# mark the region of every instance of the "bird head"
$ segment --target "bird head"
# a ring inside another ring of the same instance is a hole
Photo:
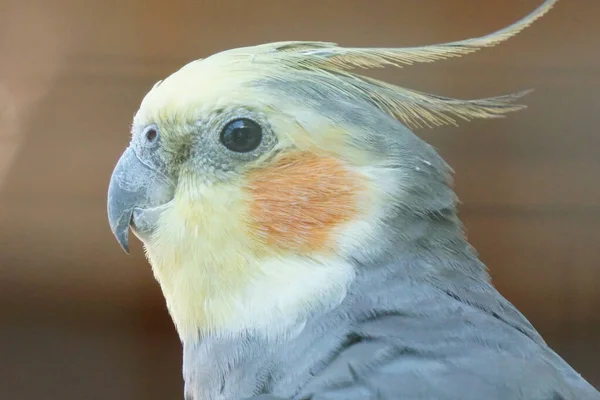
[[[153,86],[133,119],[131,143],[117,163],[109,184],[108,211],[111,229],[126,252],[129,227],[141,241],[182,341],[210,334],[231,334],[249,330],[269,335],[291,331],[313,314],[339,305],[357,274],[356,260],[370,261],[409,240],[416,220],[429,215],[445,215],[452,220],[456,201],[451,186],[451,171],[435,150],[408,129],[456,123],[457,119],[494,118],[523,107],[512,103],[524,93],[474,100],[458,100],[412,91],[355,73],[352,69],[403,65],[459,56],[497,43],[513,35],[545,13],[555,1],[547,1],[530,15],[511,27],[485,37],[441,45],[403,49],[344,48],[325,42],[280,42],[225,51],[191,63]]]

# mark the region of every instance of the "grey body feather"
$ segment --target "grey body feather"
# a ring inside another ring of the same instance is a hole
[[[426,279],[408,279],[403,271],[417,267],[423,261],[409,258],[404,260],[385,263],[362,274],[356,282],[356,291],[352,292],[341,307],[309,323],[298,337],[276,343],[248,336],[215,343],[209,340],[187,348],[185,354],[188,391],[198,393],[193,399],[238,399],[250,394],[269,393],[275,397],[252,397],[252,399],[375,400],[410,399],[435,400],[504,400],[508,399],[541,400],[600,400],[600,394],[549,348],[525,318],[488,283],[459,273],[454,282],[436,284]],[[221,397],[211,397],[220,392]]]

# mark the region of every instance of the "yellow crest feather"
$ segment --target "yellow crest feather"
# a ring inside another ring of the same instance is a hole
[[[270,43],[253,47],[233,50],[226,53],[250,56],[254,64],[269,64],[264,74],[280,75],[287,73],[305,72],[318,74],[322,77],[333,78],[332,83],[338,81],[337,89],[348,95],[360,96],[389,114],[413,128],[438,126],[457,123],[455,118],[470,120],[478,118],[497,118],[507,113],[525,108],[524,105],[514,104],[514,101],[528,94],[531,90],[489,98],[465,100],[443,97],[407,89],[348,71],[355,68],[377,68],[391,65],[396,67],[462,56],[500,43],[516,35],[544,15],[556,4],[558,0],[546,0],[527,16],[507,27],[495,32],[481,37],[428,46],[403,48],[344,48],[328,42],[312,42],[294,41]]]
[[[273,45],[273,50],[281,52],[292,52],[297,54],[300,59],[298,61],[307,66],[345,70],[356,67],[365,68],[375,68],[390,65],[399,67],[416,63],[426,63],[449,58],[459,57],[463,55],[473,53],[483,48],[492,47],[516,35],[547,13],[559,0],[546,0],[527,16],[505,28],[481,37],[434,45],[403,48],[348,48],[338,47],[335,43],[319,42],[282,42]]]

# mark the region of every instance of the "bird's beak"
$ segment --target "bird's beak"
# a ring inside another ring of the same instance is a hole
[[[123,154],[117,163],[111,177],[108,190],[107,210],[110,227],[118,242],[125,252],[129,253],[128,237],[130,224],[137,237],[143,240],[150,235],[155,228],[162,209],[173,197],[173,184],[164,175],[141,161],[130,146]]]

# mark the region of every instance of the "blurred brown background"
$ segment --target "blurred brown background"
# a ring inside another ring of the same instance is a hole
[[[133,256],[125,256],[113,238],[106,219],[105,196],[110,172],[129,139],[129,123],[142,97],[153,83],[187,62],[227,48],[280,40],[324,40],[350,46],[412,46],[462,39],[499,29],[530,12],[542,0],[387,0],[319,1],[50,0],[0,0],[0,399],[182,399],[180,345],[138,241],[133,243]],[[552,346],[593,383],[600,387],[600,133],[600,53],[599,0],[562,0],[548,15],[505,44],[464,58],[376,73],[383,78],[416,89],[457,97],[491,96],[530,88],[537,89],[524,100],[530,108],[501,120],[464,123],[460,127],[418,132],[438,148],[456,171],[456,184],[469,237],[491,270],[497,286],[535,324]]]

